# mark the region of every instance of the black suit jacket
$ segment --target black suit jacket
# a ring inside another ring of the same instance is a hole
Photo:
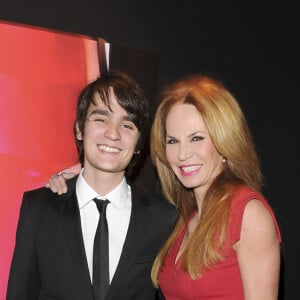
[[[56,299],[63,300],[93,300],[92,288],[85,254],[80,221],[80,215],[75,190],[76,177],[68,181],[68,192],[62,196],[52,193],[50,189],[42,188],[24,193],[20,213],[16,237],[16,243],[9,278],[7,294],[7,300],[33,300],[37,299],[44,300]],[[176,211],[160,194],[147,195],[139,188],[132,186],[132,210],[130,222],[125,242],[117,269],[111,283],[106,300],[151,300],[155,299],[157,291],[152,285],[150,274],[153,261],[160,248],[172,230],[176,221]]]

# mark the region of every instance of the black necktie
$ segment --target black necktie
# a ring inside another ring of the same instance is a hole
[[[108,200],[100,200],[96,198],[92,200],[94,200],[97,206],[99,213],[99,221],[94,240],[93,257],[93,284],[94,300],[101,300],[105,299],[105,296],[109,287],[109,258],[108,235],[108,228],[106,216],[106,208],[109,202]]]

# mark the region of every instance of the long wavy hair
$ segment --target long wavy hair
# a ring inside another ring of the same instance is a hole
[[[212,141],[217,151],[226,159],[221,172],[215,179],[206,193],[203,203],[200,220],[195,231],[192,236],[186,249],[182,255],[182,268],[194,279],[202,275],[204,271],[208,270],[222,259],[221,249],[225,246],[228,218],[232,195],[240,185],[245,185],[256,191],[261,192],[263,179],[258,158],[252,136],[244,115],[238,103],[232,93],[226,88],[222,82],[210,76],[204,75],[194,75],[183,79],[165,88],[162,94],[162,100],[156,112],[151,131],[151,157],[161,182],[163,192],[168,201],[178,208],[180,216],[177,224],[173,232],[159,253],[154,263],[151,274],[153,283],[158,286],[158,274],[164,263],[166,256],[170,250],[180,230],[187,225],[187,220],[193,211],[197,210],[197,203],[192,189],[185,188],[178,179],[170,167],[166,157],[166,118],[171,108],[178,103],[182,103],[194,105],[201,115],[207,128]]]

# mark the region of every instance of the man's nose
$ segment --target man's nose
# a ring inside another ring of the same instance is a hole
[[[105,137],[110,138],[112,140],[116,140],[120,139],[121,135],[120,132],[120,128],[119,124],[116,124],[111,122],[107,124],[105,132]]]

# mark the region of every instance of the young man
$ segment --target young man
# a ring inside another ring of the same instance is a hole
[[[147,144],[149,125],[148,104],[143,93],[134,80],[124,73],[112,71],[84,87],[78,100],[74,133],[79,152],[79,156],[82,167],[79,175],[67,181],[68,189],[64,195],[55,194],[49,188],[42,188],[24,193],[17,232],[16,242],[10,274],[7,295],[7,300],[63,299],[68,300],[93,300],[93,244],[99,217],[99,212],[93,199],[109,200],[106,212],[108,226],[109,246],[109,287],[104,299],[119,300],[155,299],[157,291],[152,285],[150,274],[153,260],[174,226],[176,219],[175,209],[160,197],[147,195],[139,188],[128,183],[129,173],[142,155]]]

